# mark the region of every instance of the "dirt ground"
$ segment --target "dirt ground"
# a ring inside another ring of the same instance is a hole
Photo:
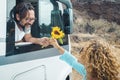
[[[74,23],[74,29],[72,30],[74,30],[73,34],[70,35],[71,47],[71,53],[77,58],[79,58],[80,54],[79,53],[81,49],[80,45],[81,46],[82,46],[86,45],[83,43],[86,41],[81,41],[81,38],[84,37],[90,37],[91,35],[84,32],[84,27],[81,26],[82,22],[84,26],[85,24],[84,25],[84,21],[85,23],[84,18],[86,18],[86,15],[83,15],[86,13],[82,12],[77,11],[79,10],[74,9],[73,11],[75,16],[77,16],[73,18],[75,18]],[[117,27],[115,27],[116,32],[112,33],[114,34],[107,34],[107,31],[105,31],[109,26],[109,24],[107,28],[106,26],[104,30],[101,30],[104,28],[101,28],[97,29],[95,35],[96,33],[100,35],[99,38],[102,34],[102,38],[106,38],[107,39],[108,38],[108,42],[110,42],[114,43],[115,42],[115,37],[113,37],[117,35],[115,34],[114,33],[118,33],[116,34],[118,35],[120,31],[119,32],[120,28],[120,25],[117,29]],[[116,40],[118,40],[117,43],[119,44],[116,44],[112,45],[113,49],[111,50],[115,52],[115,54],[114,54],[117,59],[120,65],[120,43],[119,45],[120,42],[118,37]],[[73,69],[72,78],[72,80],[82,80],[82,76],[77,72]],[[98,23],[100,22],[95,22],[98,24],[96,25],[100,25],[105,26],[103,25],[101,24],[105,22],[103,22],[99,24]],[[104,36],[104,34],[110,35],[109,36],[109,37]],[[84,16],[81,16],[82,15]],[[82,34],[83,33],[85,34]],[[120,70],[119,71],[120,73]],[[119,75],[120,77],[120,74]]]
[[[70,36],[71,44],[71,51],[74,56],[78,59],[78,58],[80,54],[79,55],[80,47],[80,46],[84,46],[86,44],[82,43],[86,41],[82,41],[82,38],[85,37],[86,37],[90,38],[88,37],[92,35],[88,34],[73,34]],[[114,47],[112,48],[115,53],[115,55],[120,65],[120,45],[115,46],[117,45],[115,45],[111,45]],[[73,69],[72,78],[72,80],[82,80],[82,76],[77,72]],[[120,71],[120,70],[119,69],[119,71]]]

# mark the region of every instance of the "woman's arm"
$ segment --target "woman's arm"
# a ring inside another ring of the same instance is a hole
[[[58,49],[58,50],[62,55],[61,54],[60,59],[64,61],[68,64],[78,72],[83,76],[83,80],[86,80],[86,70],[84,66],[85,65],[83,65],[77,61],[77,59],[71,54],[66,50],[60,46],[57,42],[58,41],[54,39],[50,39],[50,44],[54,46],[54,48]]]
[[[68,64],[74,69],[78,72],[79,72],[79,75],[80,73],[83,77],[83,80],[86,80],[86,74],[87,76],[86,70],[83,64],[79,63],[75,57],[67,51],[65,50],[64,54],[60,56],[60,59],[64,61]]]
[[[56,39],[52,39],[51,37],[50,41],[50,45],[51,45],[55,48],[62,54],[64,54],[65,50],[64,48],[63,48],[58,44]]]

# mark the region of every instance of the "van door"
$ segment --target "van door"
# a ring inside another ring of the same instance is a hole
[[[68,7],[64,8],[63,5],[65,5],[61,3],[56,0],[2,0],[2,1],[0,4],[0,9],[3,10],[0,14],[1,18],[0,19],[0,26],[3,26],[1,27],[0,28],[0,47],[1,45],[0,52],[0,79],[9,80],[32,80],[36,79],[43,80],[70,80],[70,78],[69,76],[72,70],[72,69],[70,66],[59,59],[60,55],[60,53],[58,53],[58,51],[51,46],[45,47],[47,48],[42,48],[42,46],[28,42],[24,42],[16,44],[15,41],[15,29],[12,10],[13,7],[20,2],[25,1],[30,1],[35,8],[35,14],[36,18],[37,18],[35,22],[32,26],[32,31],[31,31],[33,36],[38,38],[45,37],[50,37],[51,28],[55,26],[57,26],[61,28],[65,32],[65,36],[63,40],[64,42],[62,43],[65,43],[60,45],[67,50],[69,50],[68,33],[66,33],[64,25],[64,23],[65,17],[63,21],[63,19],[64,9],[68,10]],[[70,25],[68,23],[69,28],[67,28],[67,30],[70,29]],[[70,11],[66,12],[69,16],[69,12]],[[50,7],[48,9],[46,6],[46,5]],[[70,15],[68,18],[69,22],[70,21],[69,19]],[[57,19],[58,19],[60,20],[56,20]],[[57,10],[56,8],[57,6]]]

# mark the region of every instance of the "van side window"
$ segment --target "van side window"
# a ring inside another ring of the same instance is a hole
[[[34,23],[31,28],[32,28],[31,31],[32,36],[35,37],[39,38],[44,37],[50,37],[51,35],[51,31],[52,27],[57,26],[59,27],[64,31],[65,35],[64,39],[63,40],[63,44],[61,45],[67,45],[68,43],[68,35],[70,32],[70,20],[69,9],[67,8],[63,8],[62,3],[58,2],[54,0],[28,0],[29,1],[31,1],[31,4],[34,6],[35,10],[35,15],[36,19]],[[7,35],[6,43],[7,41],[6,47],[7,45],[6,50],[6,56],[14,55],[28,52],[47,49],[49,48],[52,48],[52,46],[49,46],[45,48],[41,48],[43,47],[40,45],[34,44],[27,42],[17,43],[16,45],[15,40],[15,26],[14,22],[11,17],[12,13],[11,11],[10,14],[10,20],[8,20],[7,25],[7,33],[6,37]],[[18,1],[23,1],[21,0],[16,0],[16,5]],[[24,0],[26,1],[27,1],[27,0]]]

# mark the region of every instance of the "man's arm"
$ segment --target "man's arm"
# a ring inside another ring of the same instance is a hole
[[[34,43],[35,44],[43,45],[44,47],[49,45],[49,38],[46,37],[40,38],[31,37],[33,36],[30,34],[25,34],[24,38],[25,40],[25,41]]]

